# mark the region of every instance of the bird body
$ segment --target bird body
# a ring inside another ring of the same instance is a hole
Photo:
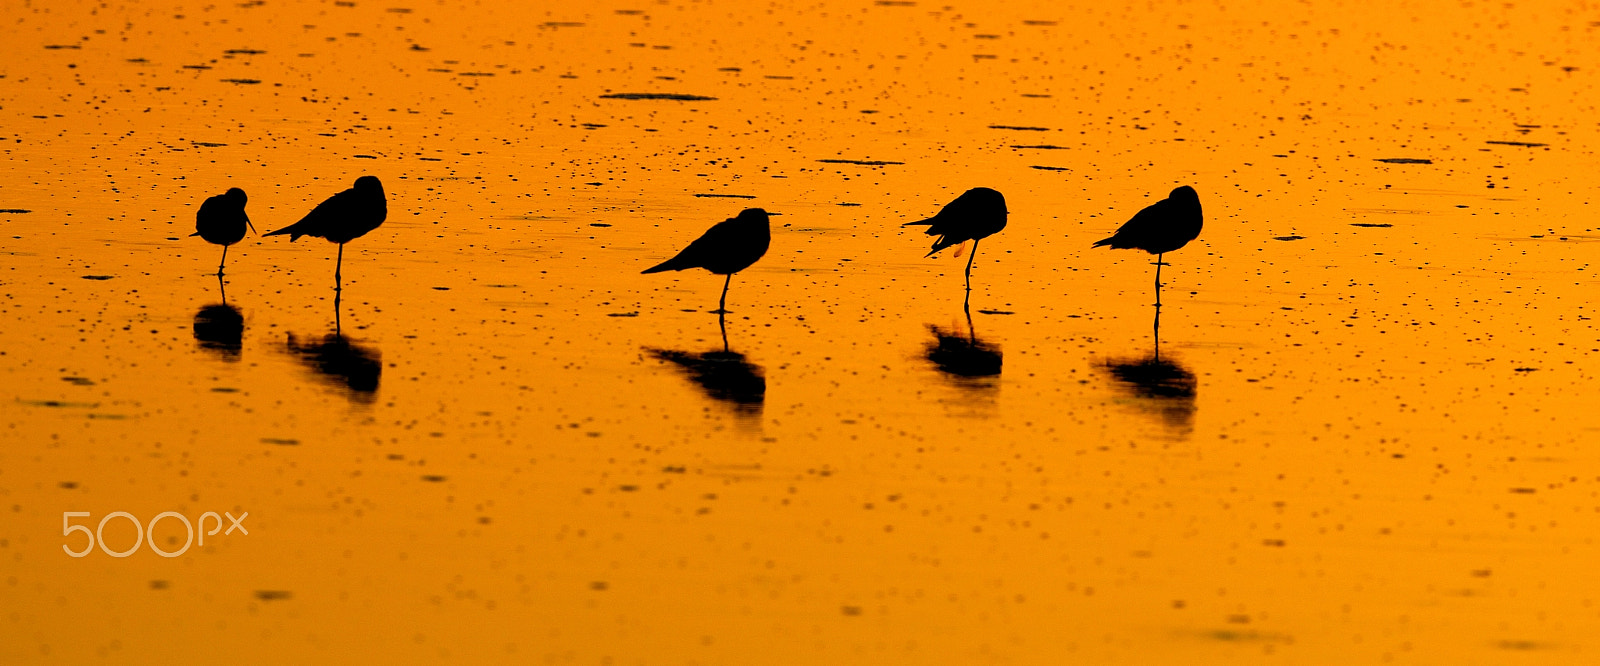
[[[287,227],[265,234],[269,236],[289,234],[292,242],[303,236],[321,237],[331,242],[342,244],[364,235],[380,226],[386,218],[386,203],[384,191],[378,178],[369,175],[358,178],[353,187],[336,194],[321,203],[299,221]]]
[[[945,206],[935,216],[919,221],[906,223],[901,226],[927,225],[926,235],[938,236],[926,258],[949,246],[971,240],[974,244],[965,270],[966,290],[965,309],[970,304],[971,270],[976,254],[978,241],[1005,229],[1008,215],[1003,194],[993,189],[980,187],[968,190]]]
[[[725,313],[726,296],[732,275],[752,265],[766,253],[770,244],[770,225],[768,212],[758,208],[743,210],[737,217],[728,219],[713,226],[671,259],[646,269],[641,274],[647,274],[668,271],[679,271],[691,268],[703,268],[713,273],[727,275],[717,313]]]
[[[996,190],[980,187],[969,190],[948,204],[934,216],[920,221],[906,223],[901,226],[927,225],[926,235],[938,236],[927,257],[947,247],[970,240],[976,241],[999,232],[1005,228],[1008,214],[1003,196]]]
[[[737,217],[729,219],[715,225],[671,259],[641,271],[645,274],[694,268],[704,268],[715,274],[731,275],[749,267],[764,255],[770,244],[770,226],[768,214],[761,208],[744,209]]]
[[[339,245],[335,275],[337,292],[342,290],[341,274],[343,245],[379,227],[386,218],[386,199],[381,183],[375,176],[366,175],[357,179],[353,187],[338,193],[319,204],[301,220],[289,226],[264,235],[269,236],[290,234],[292,243],[301,236],[321,237]]]
[[[247,194],[241,188],[231,188],[223,194],[207,198],[202,204],[196,215],[196,232],[190,236],[199,236],[207,242],[223,246],[222,262],[219,264],[218,275],[222,275],[228,246],[238,242],[243,238],[247,227],[254,230],[244,210],[247,202]]]
[[[1188,186],[1181,186],[1171,191],[1168,197],[1141,210],[1118,229],[1114,235],[1096,242],[1093,247],[1109,245],[1113,249],[1140,249],[1159,255],[1179,249],[1197,237],[1201,230],[1203,221],[1202,210],[1195,190]]]
[[[1181,186],[1171,191],[1168,197],[1139,211],[1134,217],[1120,227],[1112,236],[1096,242],[1093,247],[1108,245],[1114,249],[1142,249],[1157,256],[1155,285],[1157,313],[1159,317],[1161,281],[1160,270],[1164,253],[1179,249],[1196,238],[1202,229],[1203,215],[1196,191],[1191,186]]]

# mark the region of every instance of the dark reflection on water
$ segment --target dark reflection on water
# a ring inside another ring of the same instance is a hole
[[[303,344],[291,333],[287,338],[286,349],[331,384],[347,391],[352,400],[365,403],[372,401],[378,388],[382,369],[381,355],[377,349],[354,343],[336,333],[326,335],[318,342],[307,342]]]
[[[223,361],[236,362],[240,359],[244,321],[239,310],[225,303],[206,305],[194,315],[193,332],[200,348],[215,352]]]
[[[763,411],[766,388],[763,367],[746,360],[745,355],[729,350],[725,320],[719,315],[723,344],[723,350],[697,353],[693,352],[645,347],[645,352],[655,359],[676,364],[689,379],[700,386],[710,398],[730,404],[738,416],[744,419],[759,419]]]
[[[1154,350],[1149,354],[1141,357],[1106,360],[1105,367],[1119,388],[1137,400],[1136,406],[1142,410],[1159,416],[1166,426],[1181,436],[1192,430],[1196,403],[1197,379],[1194,373],[1170,357],[1163,359],[1160,352],[1159,333],[1159,306],[1157,306],[1154,330],[1156,334]]]
[[[1003,366],[1003,355],[998,346],[977,338],[969,315],[967,322],[968,330],[964,336],[959,330],[942,328],[931,324],[927,326],[935,339],[926,348],[925,357],[940,371],[960,385],[974,387],[996,386]]]

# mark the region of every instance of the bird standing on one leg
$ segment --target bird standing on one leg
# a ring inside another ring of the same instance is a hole
[[[340,245],[336,263],[336,291],[341,291],[342,248],[344,244],[369,232],[381,225],[386,217],[386,203],[384,191],[378,178],[368,175],[357,179],[353,187],[338,193],[321,203],[297,223],[264,235],[268,236],[291,234],[291,243],[301,236],[321,237]]]
[[[752,265],[766,253],[770,243],[769,213],[757,207],[742,211],[736,218],[729,219],[715,225],[671,259],[644,270],[642,274],[656,273],[670,270],[677,271],[692,268],[704,268],[713,273],[727,275],[716,314],[726,314],[726,297],[732,275]]]
[[[202,204],[196,215],[196,232],[190,236],[199,236],[209,243],[222,245],[224,249],[217,273],[219,280],[223,273],[228,246],[238,242],[244,237],[247,225],[252,232],[254,230],[244,210],[247,200],[246,192],[239,188],[231,188],[223,194],[207,198]]]
[[[1134,217],[1120,227],[1112,236],[1096,242],[1093,247],[1109,245],[1114,249],[1136,248],[1158,255],[1156,275],[1156,306],[1160,307],[1160,270],[1164,253],[1179,249],[1196,238],[1202,229],[1203,215],[1196,191],[1190,186],[1181,186],[1171,191],[1168,197],[1139,211]]]
[[[975,258],[978,241],[1005,229],[1008,213],[1003,196],[996,190],[981,187],[968,190],[947,205],[934,216],[920,221],[907,223],[901,226],[928,225],[927,235],[939,236],[926,256],[930,256],[949,246],[972,240],[974,245],[965,270],[967,299],[970,299],[971,284],[970,279],[972,264]],[[964,299],[964,309],[968,303]]]

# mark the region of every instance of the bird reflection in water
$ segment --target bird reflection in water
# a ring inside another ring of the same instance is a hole
[[[1181,437],[1187,435],[1193,428],[1197,382],[1195,374],[1171,358],[1162,360],[1159,341],[1160,306],[1155,309],[1154,331],[1156,335],[1154,349],[1150,355],[1136,358],[1110,359],[1104,365],[1120,389],[1136,399],[1135,405],[1142,411],[1159,416],[1169,431]]]
[[[243,316],[238,309],[226,303],[224,298],[224,302],[205,306],[194,315],[193,328],[194,336],[200,348],[214,352],[224,361],[237,362],[240,357],[244,324]]]
[[[319,341],[300,342],[292,332],[287,337],[286,349],[319,375],[328,383],[345,391],[354,402],[371,403],[377,391],[382,370],[381,355],[377,349],[352,342],[338,333],[328,334]]]
[[[958,328],[947,329],[931,324],[927,327],[935,338],[926,347],[924,356],[961,394],[957,397],[942,401],[950,407],[968,411],[972,416],[991,416],[998,403],[999,378],[1003,364],[1003,355],[998,345],[976,338],[971,316],[967,313],[967,334],[962,336]]]
[[[700,386],[710,398],[729,404],[742,422],[758,424],[764,407],[766,384],[762,367],[746,360],[745,355],[730,350],[724,317],[718,316],[724,345],[722,350],[697,353],[687,351],[643,348],[652,358],[677,365],[689,379]]]

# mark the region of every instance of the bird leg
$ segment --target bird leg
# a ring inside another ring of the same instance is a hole
[[[341,292],[336,289],[335,298],[335,336],[342,336],[341,325]]]
[[[719,326],[724,344],[724,352],[726,353],[730,352],[726,329],[725,318],[724,313],[719,313]]]
[[[973,245],[972,252],[969,256],[969,261],[966,267],[965,273],[966,281],[966,291],[971,292],[970,277],[973,262],[975,258],[978,245],[978,240],[974,240]]]
[[[719,308],[714,312],[720,315],[726,314],[728,312],[725,307],[726,296],[731,280],[732,273],[727,275],[721,297],[719,301]]]
[[[335,276],[336,280],[336,292],[342,291],[341,266],[342,268],[342,255],[343,243],[340,243],[339,245]]]
[[[1159,305],[1155,308],[1155,314],[1153,327],[1154,347],[1154,360],[1159,362],[1159,332],[1160,308]]]
[[[1160,280],[1160,270],[1163,263],[1161,260],[1162,254],[1158,254],[1157,269],[1155,279],[1156,308],[1161,307],[1160,298],[1161,283]]]
[[[217,274],[220,278],[223,274],[223,269],[225,265],[226,257],[228,246],[224,245],[224,249],[222,255]]]

